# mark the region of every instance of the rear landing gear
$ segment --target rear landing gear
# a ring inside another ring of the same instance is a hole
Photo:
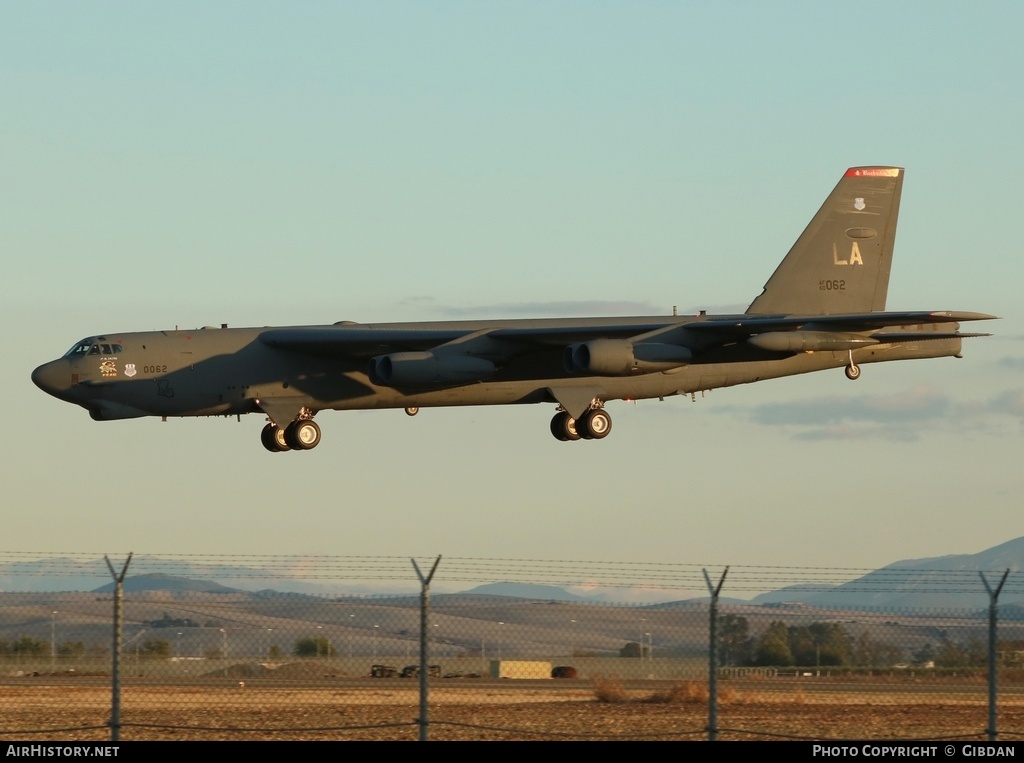
[[[578,420],[576,426],[579,433],[584,437],[588,439],[602,439],[607,436],[611,432],[612,423],[610,415],[603,409],[598,408],[588,412]]]
[[[282,452],[290,449],[285,437],[285,430],[277,426],[273,423],[268,423],[261,432],[261,442],[266,449],[271,452]]]
[[[582,439],[602,439],[610,433],[612,425],[611,416],[602,408],[595,408],[585,413],[580,419],[574,420],[565,410],[556,414],[551,421],[550,428],[554,437],[561,441],[576,441]]]
[[[292,449],[299,450],[309,450],[315,447],[319,444],[321,437],[320,428],[311,420],[305,420],[301,419],[293,422],[289,425],[285,431],[285,439],[287,443]]]
[[[321,439],[321,432],[319,426],[310,418],[301,418],[291,422],[287,427],[281,428],[271,421],[261,431],[261,442],[266,449],[271,452],[282,452],[290,450],[309,450],[317,446]]]
[[[580,439],[580,435],[576,427],[576,421],[563,411],[556,414],[551,421],[550,427],[553,436],[560,441],[575,441]]]

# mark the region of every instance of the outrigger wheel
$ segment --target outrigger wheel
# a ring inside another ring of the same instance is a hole
[[[848,354],[849,359],[849,363],[844,370],[848,379],[855,380],[859,378],[861,374],[861,371],[854,361],[852,354],[852,350],[850,350]]]

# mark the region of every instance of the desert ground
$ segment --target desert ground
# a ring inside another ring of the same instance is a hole
[[[417,738],[418,699],[415,682],[396,679],[324,682],[318,685],[254,680],[223,680],[217,683],[173,682],[128,682],[122,692],[121,740],[413,740]],[[695,682],[640,685],[585,680],[504,682],[482,680],[455,684],[439,681],[431,686],[429,738],[437,740],[586,740],[603,739],[706,740],[708,716],[706,686]],[[984,683],[975,681],[958,685],[819,682],[815,684],[722,682],[718,722],[721,740],[795,739],[929,739],[955,737],[982,740],[987,721]],[[0,686],[0,738],[7,740],[110,740],[111,688],[99,680],[33,681],[6,679]],[[1000,699],[999,726],[1005,740],[1024,732],[1024,699],[1012,692]]]

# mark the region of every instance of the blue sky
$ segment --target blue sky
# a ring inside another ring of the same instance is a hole
[[[1018,293],[1024,272],[1019,250],[1024,8],[1016,3],[411,3],[9,3],[0,34],[0,239],[8,361],[1,366],[7,550],[167,553],[364,554],[871,567],[898,559],[977,551],[1019,535],[1020,452],[1024,404],[1024,335]],[[30,371],[88,334],[210,325],[288,325],[405,320],[734,310],[749,303],[846,168],[864,163],[907,167],[888,308],[962,309],[1004,316],[985,328],[997,336],[965,342],[964,358],[869,366],[855,385],[839,371],[714,391],[705,398],[610,404],[616,430],[606,442],[565,446],[547,434],[550,406],[429,410],[410,420],[400,412],[321,413],[324,441],[315,452],[273,457],[258,445],[261,417],[93,423],[84,411],[46,397],[29,382]]]

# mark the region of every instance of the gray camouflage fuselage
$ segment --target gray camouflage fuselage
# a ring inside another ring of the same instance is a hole
[[[339,410],[556,402],[550,389],[587,389],[603,400],[660,398],[849,365],[848,352],[775,353],[748,346],[713,348],[694,363],[667,371],[618,377],[574,376],[563,370],[563,343],[511,360],[488,380],[449,388],[405,390],[373,384],[367,373],[367,357],[328,358],[292,353],[260,342],[264,328],[206,328],[188,331],[177,330],[105,335],[82,340],[101,347],[100,354],[65,357],[41,366],[33,376],[38,384],[55,396],[89,409],[97,420],[150,416],[234,415],[261,411],[258,401],[280,402],[296,409]],[[630,326],[649,330],[701,320],[704,316],[492,321],[417,323],[413,326],[463,332],[505,328],[557,327],[575,335],[584,330]],[[869,347],[852,352],[856,364],[960,355],[961,339],[949,338]],[[359,328],[402,329],[409,324],[363,324]],[[118,343],[122,349],[115,355],[102,355],[102,345]],[[948,330],[951,324],[934,324],[919,327],[926,330]],[[134,366],[134,376],[125,376],[127,365]]]
[[[47,393],[86,408],[97,421],[149,416],[195,416],[264,413],[269,421],[260,436],[267,450],[311,449],[320,442],[320,429],[312,420],[320,410],[403,408],[412,415],[421,408],[554,402],[560,410],[551,423],[552,434],[560,440],[599,439],[608,435],[612,420],[603,407],[608,400],[660,398],[840,367],[851,380],[860,377],[859,365],[894,360],[959,356],[963,336],[958,323],[992,318],[986,314],[957,311],[884,312],[903,178],[902,168],[861,166],[847,171],[744,315],[508,320],[304,326],[285,328],[219,328],[110,334],[85,338],[61,358],[36,368],[32,380]]]

